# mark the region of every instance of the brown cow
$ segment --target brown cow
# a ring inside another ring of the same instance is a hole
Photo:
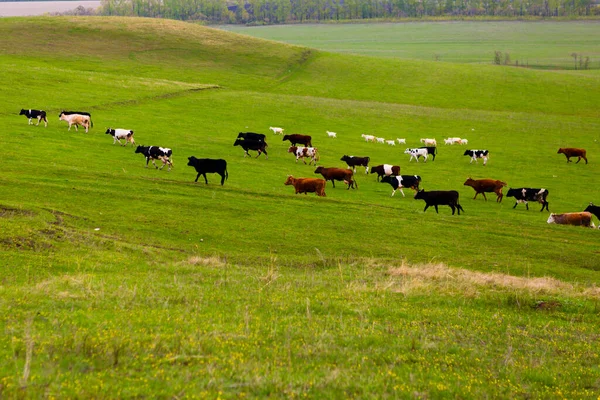
[[[488,179],[483,179],[475,180],[470,177],[465,181],[464,185],[472,187],[476,193],[474,199],[476,199],[477,195],[481,193],[487,202],[487,199],[485,193],[488,192],[492,192],[496,193],[497,197],[497,202],[501,202],[503,197],[502,188],[508,184],[500,180]]]
[[[326,185],[326,181],[322,179],[314,178],[295,178],[291,175],[287,177],[285,185],[293,185],[295,189],[295,194],[302,193],[315,192],[317,196],[326,196],[324,189]]]
[[[380,165],[374,166],[372,167],[370,172],[371,174],[376,173],[378,174],[377,179],[378,182],[383,176],[396,176],[400,174],[400,166],[395,165],[383,164],[384,165]]]
[[[586,157],[586,151],[585,149],[575,148],[559,148],[557,154],[565,154],[566,158],[567,158],[567,162],[571,162],[570,158],[573,157],[578,157],[578,159],[577,163],[579,163],[582,157],[585,161],[587,165],[588,161]]]
[[[289,140],[292,146],[295,146],[297,143],[302,144],[306,147],[312,147],[311,138],[312,140],[311,136],[305,135],[295,134],[292,134],[288,135],[284,135],[283,140],[284,141]]]
[[[551,213],[546,223],[552,223],[570,225],[581,226],[595,228],[595,226],[592,220],[592,214],[588,212],[576,212],[572,213],[567,213],[559,214]]]
[[[326,168],[319,165],[313,173],[320,173],[326,181],[330,180],[335,189],[335,180],[342,181],[348,185],[348,190],[350,187],[355,188],[359,187],[353,179],[353,172],[351,169],[333,168]]]

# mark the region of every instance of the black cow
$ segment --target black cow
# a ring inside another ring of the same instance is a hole
[[[240,132],[237,137],[239,139],[247,139],[259,141],[265,141],[266,137],[264,134],[262,134],[251,132]]]
[[[24,115],[29,119],[28,124],[31,125],[32,123],[32,119],[35,118],[38,120],[36,126],[39,126],[40,123],[43,119],[46,128],[48,123],[46,115],[46,112],[42,110],[38,110],[28,109],[30,110],[21,109],[19,116],[20,115]]]
[[[70,115],[73,114],[85,115],[91,117],[91,115],[89,112],[73,111],[64,111],[63,109],[59,115],[60,118],[60,114]]]
[[[428,154],[432,156],[432,161],[435,161],[435,157],[437,153],[437,147],[433,146],[427,146],[423,147],[418,147],[422,149],[427,149]]]
[[[168,148],[159,147],[155,146],[137,146],[135,153],[139,153],[143,154],[146,158],[146,169],[148,166],[148,162],[151,160],[154,166],[158,168],[156,165],[154,160],[157,159],[163,162],[163,165],[159,168],[162,169],[167,163],[169,166],[169,172],[173,166],[172,159],[171,161],[172,150]]]
[[[423,199],[426,203],[424,210],[425,212],[429,206],[434,206],[438,214],[438,205],[447,205],[451,207],[453,216],[455,213],[455,209],[459,210],[457,211],[459,216],[461,211],[465,212],[461,205],[458,203],[459,199],[459,193],[453,190],[451,191],[433,191],[425,192],[425,190],[420,190],[415,194],[414,199]]]
[[[598,206],[593,205],[593,203],[589,203],[591,204],[583,211],[589,212],[593,214],[600,220],[600,207]],[[600,230],[600,226],[599,224],[599,228]]]
[[[542,207],[540,211],[544,211],[544,207],[549,213],[548,204],[549,204],[546,199],[549,193],[547,189],[527,188],[518,188],[516,189],[510,188],[505,196],[510,197],[514,197],[516,200],[516,202],[512,209],[516,208],[517,204],[523,202],[526,204],[526,208],[528,211],[528,201],[535,201],[541,203]]]
[[[266,149],[268,146],[265,141],[260,141],[247,139],[243,140],[241,139],[237,139],[234,144],[234,146],[240,146],[244,149],[245,153],[244,157],[249,156],[248,150],[258,151],[257,159],[263,152],[268,160],[268,155]]]
[[[368,164],[370,160],[370,157],[360,157],[350,156],[344,155],[341,159],[341,161],[343,161],[356,172],[356,166],[364,166],[365,168],[365,173],[369,174],[368,173],[368,169],[369,170]]]
[[[208,184],[206,173],[218,173],[221,177],[221,185],[223,185],[225,180],[228,179],[227,164],[226,160],[220,159],[214,159],[202,158],[200,159],[192,156],[187,158],[189,160],[187,165],[195,168],[198,174],[195,180],[196,183],[201,174],[202,176],[203,174],[206,184]]]
[[[483,165],[485,166],[488,160],[489,156],[489,151],[487,150],[465,150],[464,154],[462,155],[467,156],[471,158],[470,164],[474,161],[478,164],[478,159],[481,158],[483,159]]]
[[[397,189],[399,189],[405,198],[402,188],[407,187],[419,191],[419,185],[421,181],[421,177],[416,175],[399,175],[397,176],[384,176],[381,181],[383,183],[389,183],[393,188],[392,196],[394,196]]]

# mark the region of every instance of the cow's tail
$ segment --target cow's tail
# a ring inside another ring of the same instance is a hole
[[[228,180],[228,172],[226,168],[225,171],[225,179]]]
[[[91,115],[89,120],[90,120],[91,127],[95,126],[93,124],[93,122],[91,117]]]

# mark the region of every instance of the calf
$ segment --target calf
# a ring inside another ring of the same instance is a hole
[[[396,166],[387,164],[382,164],[384,165],[378,165],[371,168],[371,174],[376,173],[378,174],[377,179],[378,182],[382,176],[400,175],[400,166]]]
[[[396,190],[400,190],[403,197],[405,197],[402,188],[407,187],[417,191],[419,190],[419,185],[421,181],[421,177],[417,175],[401,175],[397,176],[386,176],[382,178],[381,183],[389,183],[393,187],[392,198],[395,194]]]
[[[34,118],[38,120],[36,126],[39,126],[40,123],[43,119],[46,128],[48,123],[47,119],[46,112],[42,110],[38,110],[28,109],[30,110],[21,109],[19,116],[20,115],[25,115],[28,119],[28,125],[32,125],[32,119]]]
[[[408,148],[403,152],[406,154],[410,154],[410,158],[409,162],[411,162],[413,158],[418,162],[419,157],[423,157],[424,158],[424,162],[426,162],[429,154],[427,149],[425,148],[418,148],[414,149],[410,148]]]
[[[489,156],[489,151],[487,150],[466,150],[463,155],[471,157],[471,164],[474,160],[477,164],[479,158],[483,158],[483,165],[485,166],[488,160]]]
[[[306,147],[312,147],[311,138],[312,140],[311,136],[307,135],[293,134],[289,134],[291,135],[284,135],[283,140],[284,141],[289,140],[292,146],[294,146],[297,144],[302,144]]]
[[[406,139],[404,138],[397,138],[398,143],[401,144],[406,144]]]
[[[248,150],[258,151],[257,159],[261,152],[265,154],[266,159],[268,159],[268,155],[266,149],[268,146],[266,142],[247,139],[245,140],[237,139],[234,144],[234,146],[240,146],[244,149],[245,153],[244,157],[249,156]]]
[[[320,173],[326,181],[330,180],[332,183],[334,189],[335,187],[335,180],[342,181],[348,185],[347,189],[353,188],[357,188],[357,183],[353,179],[353,172],[351,169],[333,168],[326,168],[319,165],[313,173]]]
[[[75,125],[76,131],[78,131],[78,125],[84,126],[86,134],[88,132],[90,125],[93,127],[93,124],[89,115],[75,114],[65,114],[63,111],[59,116],[59,120],[63,120],[68,122],[69,128],[69,132],[72,125]]]
[[[374,142],[376,138],[374,135],[361,134],[361,138],[362,137],[364,138],[366,142]]]
[[[237,137],[239,139],[247,139],[259,141],[265,141],[266,137],[264,134],[262,134],[251,132],[240,132]]]
[[[309,165],[314,162],[315,167],[319,158],[318,156],[318,152],[317,148],[310,147],[306,147],[300,148],[296,146],[290,146],[288,149],[288,153],[293,153],[296,157],[296,164],[298,159],[302,158],[304,163],[306,164],[305,158],[310,158]]]
[[[528,201],[536,201],[542,204],[541,212],[545,209],[549,211],[548,207],[548,203],[546,199],[549,193],[547,189],[527,188],[519,188],[515,189],[511,188],[507,192],[507,197],[514,197],[516,200],[516,202],[512,209],[516,208],[517,204],[522,202],[526,204],[526,208],[528,211]]]
[[[432,139],[428,138],[422,138],[421,137],[420,142],[426,145],[427,146],[437,146],[437,143],[435,138]]]
[[[287,177],[285,185],[293,185],[295,189],[295,194],[302,193],[314,192],[318,196],[326,196],[324,189],[326,185],[326,181],[322,179],[316,178],[295,178],[291,175]]]
[[[598,206],[593,205],[593,203],[589,203],[591,204],[583,211],[592,213],[594,215],[600,220],[600,207]],[[600,223],[599,225],[599,230],[600,228]]]
[[[134,135],[134,131],[125,129],[117,129],[107,128],[105,134],[109,134],[113,136],[113,145],[118,141],[119,145],[126,146],[128,142],[133,146],[135,144]],[[125,140],[124,144],[121,143],[121,139]]]
[[[385,143],[385,138],[378,137],[374,138],[376,139],[377,143],[383,143],[381,144]]]
[[[135,153],[140,153],[144,155],[146,159],[146,169],[148,166],[148,162],[151,160],[154,166],[158,168],[156,165],[154,160],[158,159],[164,164],[158,169],[162,169],[167,163],[169,166],[168,170],[170,171],[173,166],[171,158],[172,154],[172,150],[168,148],[159,147],[155,146],[137,146]]]
[[[224,185],[224,181],[228,178],[227,166],[227,162],[223,159],[219,159],[197,158],[193,156],[188,157],[188,166],[194,167],[197,172],[197,176],[194,182],[197,182],[200,175],[204,175],[205,183],[208,184],[206,173],[218,173],[221,177],[221,185]]]
[[[270,127],[269,129],[273,131],[274,134],[283,134],[284,129],[279,127]]]
[[[396,144],[394,140],[386,140],[386,143],[391,146],[395,146]]]
[[[369,170],[368,164],[370,160],[370,157],[361,157],[349,156],[345,155],[339,160],[346,162],[346,163],[349,167],[353,168],[353,171],[356,172],[356,166],[364,166],[365,168],[365,173],[368,174],[368,170]]]
[[[577,148],[559,148],[557,154],[565,154],[565,155],[567,159],[567,163],[572,161],[569,159],[572,157],[579,157],[577,162],[578,164],[583,157],[587,165],[588,161],[586,157],[586,151],[585,149]]]
[[[458,215],[460,215],[460,211],[465,211],[459,203],[459,193],[453,190],[451,191],[435,191],[425,192],[425,190],[420,190],[415,194],[414,199],[421,199],[425,201],[426,205],[424,209],[424,213],[429,206],[434,206],[437,214],[438,212],[438,205],[448,205],[452,210],[452,215],[456,214],[455,213],[455,209],[458,210]]]
[[[326,132],[328,136],[329,137],[333,138],[337,138],[337,133],[335,132],[326,131]]]
[[[592,220],[592,214],[589,212],[577,212],[573,213],[567,213],[559,214],[551,213],[547,221],[548,225],[552,223],[587,227],[596,228]]]
[[[474,180],[470,177],[465,181],[464,185],[472,187],[476,193],[474,199],[476,199],[477,195],[481,193],[487,202],[487,199],[485,193],[488,192],[492,192],[496,193],[497,197],[497,202],[501,202],[503,197],[502,188],[508,184],[504,182],[499,180],[488,179],[484,179]]]

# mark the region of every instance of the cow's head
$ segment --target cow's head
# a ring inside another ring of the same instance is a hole
[[[290,146],[288,149],[288,153],[296,153],[296,152],[298,148],[297,146]]]
[[[144,146],[138,145],[135,151],[135,153],[143,153],[145,149]]]
[[[19,115],[25,115],[27,114],[27,110],[23,109],[22,108]]]
[[[295,183],[296,179],[291,175],[289,175],[286,180],[285,185],[293,185]]]
[[[414,198],[415,199],[423,199],[424,197],[425,192],[423,188],[422,190],[416,192]]]
[[[553,223],[555,223],[555,215],[557,214],[551,213],[547,220],[547,222],[548,224]]]
[[[473,186],[475,183],[475,181],[470,177],[465,181],[464,185],[469,186]]]
[[[323,171],[323,167],[322,166],[318,166],[314,172],[315,174],[320,173]]]
[[[473,155],[473,151],[471,150],[465,150],[464,154],[462,155],[467,156],[471,156]]]
[[[188,164],[186,165],[191,166],[195,166],[196,162],[196,160],[197,160],[195,156],[190,156],[192,157],[188,157]]]
[[[235,139],[237,140],[235,141],[233,146],[237,146],[241,144],[242,142],[243,141],[239,139]]]
[[[559,148],[557,154],[564,154],[564,148]]]
[[[113,135],[115,134],[115,130],[111,128],[107,128],[107,129],[105,133],[105,134],[109,134]]]
[[[347,155],[345,155],[339,160],[344,161],[350,160],[349,159],[349,157]]]

